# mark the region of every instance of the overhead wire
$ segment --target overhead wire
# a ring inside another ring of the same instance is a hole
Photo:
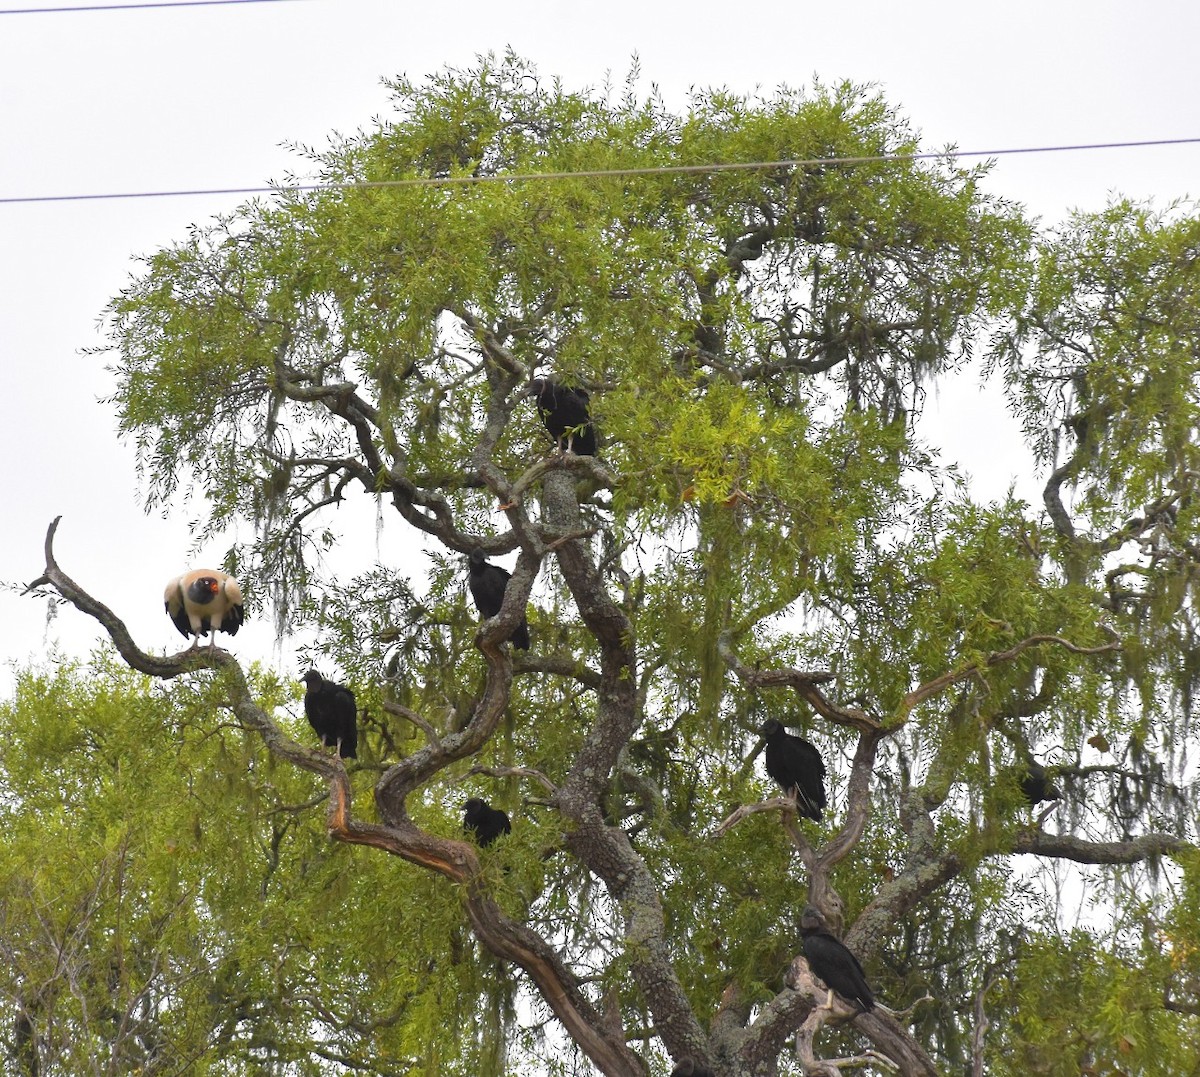
[[[1198,144],[1200,137],[960,151],[948,150],[913,153],[789,159],[764,161],[650,166],[585,170],[434,177],[413,177],[390,180],[367,180],[329,183],[274,184],[248,187],[206,188],[0,197],[0,204],[14,204],[226,195],[239,195],[411,187],[465,186],[474,184],[539,182],[566,179],[614,178],[656,175],[670,175],[828,166],[1013,155]]]
[[[138,2],[123,4],[100,4],[29,8],[0,8],[0,15],[13,15],[113,11],[156,8],[166,8],[284,2],[297,2],[297,0],[146,0],[146,2]]]

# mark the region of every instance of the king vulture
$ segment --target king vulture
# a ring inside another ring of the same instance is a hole
[[[180,633],[185,637],[194,636],[192,647],[198,646],[200,636],[212,633],[210,647],[215,647],[215,634],[219,630],[234,636],[244,622],[243,596],[237,581],[231,576],[218,570],[196,568],[169,582],[164,593],[165,609]]]

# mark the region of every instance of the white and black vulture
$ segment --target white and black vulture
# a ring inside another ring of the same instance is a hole
[[[697,1062],[688,1055],[676,1063],[671,1072],[670,1077],[714,1077],[712,1069]]]
[[[215,648],[216,631],[220,630],[234,636],[244,622],[243,596],[237,581],[231,576],[218,570],[196,568],[169,582],[164,593],[165,609],[180,633],[185,637],[194,636],[192,647],[199,646],[199,636],[213,634],[209,645]]]
[[[768,719],[759,730],[765,741],[765,762],[767,773],[783,790],[787,795],[795,797],[799,814],[819,822],[827,800],[824,784],[825,766],[818,750],[806,740],[788,733],[776,719]]]
[[[874,997],[859,961],[843,943],[826,930],[823,916],[814,906],[807,906],[803,912],[801,922],[804,955],[813,974],[825,984],[830,993],[826,1005],[831,1007],[834,992],[863,1012],[872,1010],[875,1005]]]
[[[1060,799],[1061,794],[1048,775],[1044,767],[1030,759],[1020,783],[1022,791],[1028,803],[1033,806],[1044,801],[1054,801]]]
[[[511,833],[511,825],[509,817],[504,811],[492,808],[486,801],[478,798],[472,798],[466,801],[464,813],[463,828],[474,833],[479,845],[485,848],[502,835]]]
[[[502,567],[488,563],[482,550],[476,546],[469,554],[469,590],[477,609],[485,619],[496,616],[500,611],[509,579],[511,574]],[[510,637],[515,649],[527,651],[531,647],[527,619],[523,615]]]
[[[336,747],[341,758],[356,758],[357,736],[356,716],[357,710],[355,695],[348,687],[326,679],[314,670],[310,670],[303,677],[306,688],[304,700],[305,712],[309,722],[324,747],[331,748]]]
[[[565,386],[554,377],[534,379],[530,384],[529,395],[535,398],[540,417],[560,449],[573,452],[577,455],[595,455],[597,448],[596,430],[590,416],[589,395],[584,389]]]

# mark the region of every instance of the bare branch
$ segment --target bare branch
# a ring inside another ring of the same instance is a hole
[[[161,679],[168,679],[203,668],[212,668],[217,664],[213,652],[197,648],[187,649],[172,657],[158,657],[144,653],[137,647],[122,620],[105,605],[93,598],[60,569],[54,555],[52,543],[62,516],[53,519],[47,531],[44,547],[46,567],[42,576],[27,585],[25,594],[49,586],[83,613],[97,620],[108,633],[125,661],[136,670]]]
[[[754,689],[773,687],[790,687],[819,714],[834,723],[867,732],[882,730],[882,724],[860,709],[843,708],[833,704],[817,686],[836,680],[836,675],[828,671],[804,671],[791,668],[768,670],[751,669],[740,660],[733,648],[732,634],[727,630],[721,633],[718,640],[718,652],[727,665],[744,684]]]
[[[885,734],[880,728],[860,733],[847,788],[847,808],[841,829],[825,846],[814,868],[814,874],[824,875],[849,854],[861,837],[869,817],[871,805],[870,781],[879,745]]]
[[[555,798],[555,806],[574,824],[567,838],[569,847],[603,882],[623,913],[631,973],[655,1019],[655,1028],[673,1057],[704,1057],[706,1038],[679,981],[666,939],[666,925],[657,881],[620,827],[609,826],[600,810],[602,795],[620,755],[641,720],[637,700],[637,664],[634,630],[623,609],[608,595],[603,578],[583,538],[569,537],[583,530],[574,483],[569,472],[552,471],[543,480],[543,534],[546,541],[565,539],[554,552],[581,617],[600,647],[601,683],[597,691],[597,717]]]
[[[1076,654],[1093,655],[1114,651],[1121,646],[1121,641],[1109,626],[1101,624],[1101,628],[1111,637],[1107,643],[1091,647],[1080,645],[1057,635],[1043,634],[1031,636],[1003,651],[992,652],[983,663],[970,663],[962,668],[946,672],[907,693],[899,705],[898,711],[902,721],[919,704],[949,687],[980,672],[985,668],[992,668],[1012,660],[1031,647],[1047,644],[1054,644]]]
[[[601,683],[601,675],[578,660],[570,656],[548,655],[532,655],[528,653],[514,656],[513,661],[513,669],[514,675],[542,673],[551,674],[572,678],[589,689],[598,690]]]
[[[384,700],[382,705],[385,711],[408,721],[423,731],[429,744],[436,744],[439,740],[439,735],[433,726],[419,714],[407,707],[389,700]]]
[[[1200,1016],[1200,1004],[1182,1001],[1172,997],[1168,991],[1164,992],[1163,1003],[1164,1009],[1173,1012],[1194,1016]]]
[[[793,961],[785,978],[786,987],[762,1009],[738,1053],[746,1068],[752,1071],[764,1060],[776,1056],[789,1035],[796,1030],[797,1052],[806,1075],[836,1076],[842,1069],[857,1066],[862,1055],[844,1059],[818,1060],[813,1042],[821,1028],[832,1019],[848,1020],[873,1043],[873,1050],[867,1054],[877,1054],[905,1077],[937,1077],[936,1067],[892,1014],[881,1005],[864,1014],[834,995],[831,1006],[827,1004],[829,992],[812,973],[804,957],[798,955]]]
[[[1079,463],[1077,455],[1056,469],[1050,476],[1045,485],[1043,492],[1043,501],[1052,522],[1058,534],[1071,543],[1076,541],[1076,533],[1073,521],[1062,502],[1061,487],[1078,469]]]
[[[26,592],[49,585],[80,610],[100,622],[129,666],[164,680],[206,668],[221,672],[230,707],[243,727],[259,733],[271,754],[322,777],[329,785],[327,824],[330,836],[338,841],[374,847],[440,874],[467,887],[467,913],[476,934],[495,956],[518,963],[536,983],[540,993],[584,1052],[604,1073],[619,1077],[644,1077],[646,1067],[619,1036],[606,1031],[605,1021],[582,992],[579,983],[548,942],[526,926],[511,920],[485,891],[477,851],[468,843],[427,833],[412,823],[403,810],[403,796],[408,784],[469,752],[471,744],[484,742],[503,711],[512,674],[506,655],[494,638],[500,630],[479,631],[480,646],[489,663],[488,688],[467,729],[444,740],[389,770],[381,780],[375,794],[386,824],[368,824],[352,818],[350,779],[340,759],[302,746],[288,738],[255,702],[238,660],[222,649],[195,648],[173,657],[156,657],[139,650],[120,619],[61,571],[53,555],[53,539],[59,522],[57,518],[49,527],[45,543],[46,571],[26,588]]]
[[[943,848],[937,852],[929,851],[913,858],[909,865],[881,888],[873,899],[861,912],[846,937],[846,942],[861,958],[877,951],[898,922],[923,899],[943,886],[963,870],[965,863],[963,855],[956,848]]]
[[[1024,829],[1016,835],[1012,848],[1013,852],[1066,859],[1085,864],[1133,864],[1157,857],[1194,849],[1193,845],[1182,838],[1163,833],[1149,833],[1128,841],[1108,842],[1091,842],[1069,835],[1053,835],[1040,830]]]
[[[709,835],[715,839],[722,836],[745,819],[756,814],[769,811],[779,811],[784,816],[797,814],[796,800],[791,797],[779,796],[763,801],[740,806],[713,829]]]
[[[534,768],[520,767],[497,767],[475,766],[468,771],[468,775],[480,774],[492,777],[525,777],[537,781],[552,796],[557,792],[557,788],[544,773]]]

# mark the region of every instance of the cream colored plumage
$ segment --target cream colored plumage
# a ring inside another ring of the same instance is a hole
[[[210,646],[215,647],[215,636],[218,629],[234,636],[244,621],[243,597],[237,581],[231,576],[218,570],[196,568],[169,582],[164,593],[166,611],[181,634],[194,637],[193,647],[199,645],[199,636],[213,633]]]

